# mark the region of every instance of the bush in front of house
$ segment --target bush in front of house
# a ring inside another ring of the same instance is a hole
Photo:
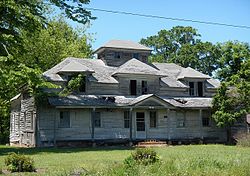
[[[14,153],[9,153],[7,157],[5,159],[5,165],[7,166],[7,170],[11,172],[34,172],[35,170],[34,164],[34,160],[31,158],[22,154],[18,154],[13,152]]]
[[[250,133],[240,133],[235,136],[236,144],[239,146],[246,147],[250,147]]]
[[[152,164],[159,161],[159,157],[156,152],[156,151],[150,148],[139,148],[130,154],[132,155],[128,157],[124,160],[125,165],[129,167],[131,167],[136,164],[141,164],[145,165]]]

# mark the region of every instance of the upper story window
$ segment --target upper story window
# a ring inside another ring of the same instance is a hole
[[[79,85],[77,88],[74,87],[72,88],[77,89],[73,91],[83,92],[86,92],[86,76],[81,74],[75,74],[71,75],[68,75],[68,81],[67,86],[68,88],[72,86],[70,85],[77,85],[75,84]],[[75,82],[76,83],[74,83],[72,84],[73,83],[72,82],[70,83],[71,80]]]
[[[189,82],[189,94],[190,96],[194,96],[203,97],[203,82]]]
[[[121,58],[121,53],[119,52],[114,52],[114,58],[119,58],[117,59]]]
[[[143,89],[141,90],[142,94],[147,94],[148,92],[148,88],[147,81],[142,81],[141,88]]]
[[[139,53],[133,53],[133,58],[138,59],[139,59]]]
[[[135,80],[130,80],[130,95],[137,95],[137,81]]]
[[[190,96],[194,96],[195,95],[194,86],[194,82],[189,82],[189,94]]]

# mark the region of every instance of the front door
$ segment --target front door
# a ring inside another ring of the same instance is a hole
[[[145,139],[146,137],[145,121],[145,113],[143,112],[136,112],[136,138],[139,139]]]

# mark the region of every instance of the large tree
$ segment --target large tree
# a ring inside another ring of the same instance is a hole
[[[16,46],[22,46],[20,36],[20,32],[25,30],[32,33],[34,30],[38,29],[46,24],[45,12],[48,6],[58,7],[64,12],[65,16],[77,22],[85,24],[90,20],[96,18],[91,16],[91,12],[86,10],[83,6],[84,4],[88,4],[90,0],[81,0],[77,1],[73,0],[2,0],[0,3],[0,55],[8,55],[8,51],[11,55],[11,50],[8,48],[14,45]]]
[[[80,23],[84,24],[95,18],[91,16],[91,13],[84,8],[84,5],[89,3],[89,0],[14,0],[2,0],[0,3],[0,75],[1,73],[0,82],[0,137],[0,143],[7,142],[8,137],[9,117],[9,100],[16,95],[20,86],[27,83],[33,92],[36,89],[42,81],[40,76],[43,71],[61,61],[61,59],[67,55],[82,57],[86,57],[90,56],[91,50],[90,46],[87,42],[86,35],[80,35],[70,27],[63,21],[49,23],[47,11],[48,6],[60,8],[64,15],[68,18]]]
[[[66,23],[64,19],[60,18],[59,20],[53,20],[48,23],[45,28],[35,32],[32,34],[26,32],[22,33],[23,43],[23,48],[22,52],[16,49],[16,58],[22,63],[29,67],[33,68],[37,68],[41,70],[41,71],[45,71],[57,64],[67,57],[90,58],[92,53],[91,45],[90,44],[91,40],[90,36],[86,34],[85,29],[77,30],[74,29]]]
[[[213,99],[213,110],[214,112],[212,116],[218,126],[222,127],[226,127],[228,136],[228,142],[231,142],[231,126],[237,121],[243,118],[244,119],[246,114],[250,112],[250,52],[249,45],[244,43],[236,42],[232,42],[230,41],[220,45],[221,51],[220,64],[220,68],[217,73],[218,78],[222,79],[222,84]]]
[[[145,39],[141,39],[140,43],[152,48],[153,50],[153,54],[150,59],[151,62],[155,61],[160,62],[169,62],[178,64],[184,67],[191,67],[200,71],[206,74],[212,75],[213,71],[217,69],[218,64],[217,63],[217,59],[219,52],[216,46],[209,42],[201,42],[200,37],[201,36],[197,31],[197,30],[191,27],[176,26],[169,30],[163,30],[159,31],[157,35],[150,36]]]

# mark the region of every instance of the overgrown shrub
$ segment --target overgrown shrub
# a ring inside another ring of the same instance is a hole
[[[240,133],[235,136],[236,143],[238,146],[249,147],[250,147],[250,133]]]
[[[5,165],[7,166],[7,170],[11,171],[12,172],[31,172],[35,171],[34,162],[35,161],[31,158],[22,154],[18,154],[13,152],[14,153],[9,153],[7,157],[5,159]]]
[[[159,157],[155,151],[153,149],[149,148],[139,148],[130,154],[132,155],[128,157],[124,160],[125,165],[129,167],[131,167],[135,165],[136,164],[141,164],[145,165],[152,164],[158,161],[159,161]]]

